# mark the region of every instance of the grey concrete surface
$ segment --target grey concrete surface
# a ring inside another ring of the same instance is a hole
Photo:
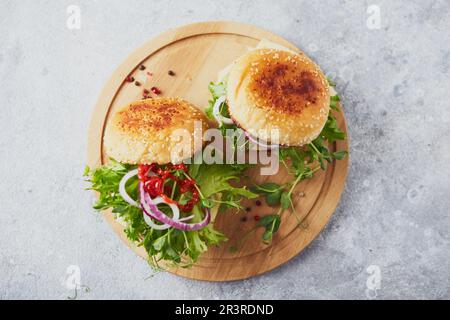
[[[2,1],[0,5],[0,152],[0,299],[65,299],[75,293],[66,286],[74,265],[79,267],[82,283],[90,288],[89,292],[79,291],[77,299],[157,299],[208,299],[280,298],[293,299],[402,299],[450,299],[450,109],[448,93],[450,86],[450,3],[446,1],[286,1],[79,1]],[[125,247],[101,218],[91,208],[91,197],[81,177],[86,157],[87,129],[92,109],[102,87],[115,68],[136,48],[152,37],[171,27],[193,22],[219,19],[241,21],[264,27],[292,41],[316,60],[326,72],[335,72],[349,124],[351,139],[351,165],[347,186],[339,207],[324,232],[300,255],[287,264],[270,273],[247,280],[228,283],[210,283],[188,280],[165,273],[153,275],[146,263]],[[67,7],[72,4],[80,7],[82,28],[70,31],[66,26]],[[378,7],[381,17],[379,28],[373,22]]]

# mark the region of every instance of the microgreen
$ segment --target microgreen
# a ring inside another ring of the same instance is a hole
[[[270,206],[280,206],[278,213],[262,218],[257,226],[266,228],[262,238],[265,243],[269,243],[274,235],[277,231],[281,222],[281,215],[282,211],[291,208],[293,213],[296,217],[300,226],[301,222],[295,214],[295,209],[292,200],[292,195],[295,188],[301,181],[312,178],[315,172],[321,169],[326,170],[329,163],[331,163],[335,160],[341,160],[348,154],[346,150],[330,151],[329,146],[337,141],[346,139],[346,134],[339,128],[336,117],[330,112],[327,120],[321,132],[317,138],[305,146],[301,147],[287,147],[279,149],[279,159],[293,178],[290,182],[281,185],[271,182],[267,182],[260,185],[256,185],[251,188],[251,192],[263,196],[266,202]],[[208,116],[213,120],[212,109],[215,102],[218,98],[226,93],[226,82],[220,82],[218,83],[210,83],[209,89],[212,95],[212,100],[209,101],[209,106],[206,111]],[[336,94],[330,98],[330,108],[335,112],[340,112],[338,105],[340,101],[340,97]],[[225,129],[230,128],[238,128],[234,125],[228,125],[220,124],[220,128],[225,137]],[[228,117],[228,108],[225,102],[220,110],[221,114]],[[329,85],[335,87],[336,83],[332,79],[327,78]],[[268,228],[269,224],[267,222],[272,220],[273,228]]]
[[[274,214],[270,215],[267,215],[260,219],[258,223],[259,226],[264,228],[265,230],[262,237],[263,242],[268,243],[272,240],[273,236],[279,229],[281,222],[281,218],[279,214]]]
[[[275,215],[280,217],[283,210],[292,209],[295,216],[294,207],[292,201],[292,194],[296,186],[302,181],[313,177],[315,171],[327,169],[327,165],[335,160],[341,160],[348,154],[346,150],[330,151],[329,145],[339,140],[345,140],[346,136],[344,132],[339,129],[335,116],[330,113],[323,129],[317,138],[310,143],[303,147],[289,147],[279,149],[280,161],[286,168],[289,174],[294,177],[292,181],[282,185],[271,182],[267,182],[260,185],[253,186],[251,190],[265,197],[266,203],[271,206],[281,206]],[[267,229],[263,235],[263,242],[268,243],[278,228],[275,228],[269,232]],[[340,100],[337,94],[330,99],[330,107],[335,110],[339,111],[337,104]],[[331,80],[329,85],[335,85]],[[301,223],[296,215],[300,227]]]

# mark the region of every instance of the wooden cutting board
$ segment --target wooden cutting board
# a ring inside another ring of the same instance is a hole
[[[207,107],[209,97],[208,82],[216,80],[218,72],[261,40],[266,39],[297,51],[295,46],[282,38],[269,32],[254,26],[233,22],[203,22],[179,27],[168,31],[156,37],[134,52],[124,61],[114,73],[104,88],[94,109],[89,132],[88,149],[88,164],[92,167],[104,164],[107,159],[102,144],[105,125],[111,115],[118,109],[132,101],[141,99],[144,87],[149,90],[155,86],[163,92],[160,96],[182,97],[201,108]],[[315,238],[328,222],[338,203],[345,184],[348,168],[348,157],[329,166],[326,172],[317,172],[313,179],[302,182],[292,194],[297,216],[303,221],[299,226],[295,216],[289,211],[283,212],[281,226],[271,245],[264,245],[261,240],[262,229],[257,231],[249,236],[237,252],[230,250],[247,232],[256,226],[255,215],[263,216],[277,212],[277,208],[268,207],[264,202],[261,206],[256,206],[254,200],[244,202],[252,210],[237,213],[232,211],[217,215],[215,227],[225,233],[230,240],[219,247],[212,248],[199,259],[198,263],[189,269],[178,268],[167,270],[178,275],[194,279],[213,281],[228,281],[248,278],[271,270],[285,263],[299,253]],[[142,257],[147,258],[145,250],[129,241],[123,231],[123,227],[115,221],[111,213],[107,211],[104,216],[114,230],[132,250]],[[285,182],[292,179],[282,170],[274,177],[259,177],[259,170],[255,169],[249,173],[253,180],[259,183],[266,181]],[[330,149],[348,150],[348,141],[336,142]],[[347,132],[346,122],[342,113],[337,116],[340,128]],[[141,84],[140,86],[124,81],[130,73]],[[168,75],[170,69],[175,75]],[[146,70],[140,70],[143,64]]]

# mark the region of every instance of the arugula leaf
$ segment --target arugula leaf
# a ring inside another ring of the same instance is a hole
[[[291,205],[292,201],[291,198],[291,194],[288,192],[283,192],[281,195],[280,201],[282,209],[288,209]]]
[[[339,151],[332,153],[332,157],[337,160],[341,160],[347,156],[348,154],[348,152],[344,150],[345,151]]]
[[[335,117],[330,113],[330,114],[326,123],[321,133],[320,132],[320,137],[321,137],[326,140],[330,143],[333,143],[338,140],[345,140],[346,138],[346,134],[338,128],[337,121]]]
[[[215,83],[211,81],[208,88],[212,96],[212,99],[208,101],[208,106],[205,110],[207,117],[213,120],[215,120],[214,116],[213,115],[213,107],[217,99],[222,96],[226,94],[226,83],[222,82]],[[222,107],[220,111],[221,111],[222,116],[223,115],[229,118],[228,107]],[[227,105],[224,102],[223,106]]]
[[[272,182],[268,182],[260,185],[256,185],[251,188],[252,191],[256,193],[265,195],[271,193],[273,193],[278,191],[283,187],[278,184]]]
[[[269,206],[276,206],[280,204],[281,194],[282,196],[282,190],[278,190],[278,191],[270,193],[267,195],[266,196],[266,201]]]
[[[189,173],[193,179],[195,179],[201,191],[202,200],[211,203],[221,204],[223,209],[232,207],[237,208],[242,208],[240,202],[242,198],[247,198],[251,199],[257,197],[257,195],[245,187],[236,187],[231,184],[232,181],[238,181],[240,176],[246,168],[247,166],[239,167],[223,164],[213,164],[209,165],[205,164],[194,164],[189,166]],[[214,195],[221,194],[220,200]]]
[[[330,108],[336,111],[340,111],[337,105],[337,104],[340,100],[339,96],[337,95],[333,96],[331,96],[330,99]]]
[[[333,100],[335,102],[339,102],[340,101],[340,97],[336,94],[336,95],[330,97],[330,99],[333,103]]]
[[[285,189],[286,185],[280,185],[272,182],[268,182],[260,185],[256,185],[251,188],[252,191],[256,193],[265,197],[266,203],[270,206],[276,206],[280,204],[282,200],[283,194],[287,192],[283,189]]]

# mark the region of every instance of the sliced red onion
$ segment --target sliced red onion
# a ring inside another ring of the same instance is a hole
[[[209,208],[204,209],[206,213],[205,218],[200,222],[191,224],[182,222],[176,219],[179,217],[170,218],[166,215],[157,208],[157,204],[162,202],[152,200],[148,193],[144,190],[142,182],[139,186],[140,190],[141,200],[141,204],[145,214],[159,221],[165,225],[168,225],[177,229],[185,231],[192,231],[199,230],[203,228],[209,224],[211,220],[211,216]]]
[[[173,227],[167,224],[158,224],[154,223],[152,219],[159,221],[155,216],[151,214],[150,208],[146,205],[147,209],[148,210],[144,209],[144,204],[142,207],[144,214],[144,219],[147,224],[154,229],[160,230],[164,230]],[[187,221],[193,218],[194,216],[195,215],[191,215],[187,217],[176,219],[175,218],[175,212],[172,218],[176,221]],[[171,205],[163,200],[162,199],[161,203],[165,203],[169,205],[169,206]],[[156,197],[155,200],[157,199]]]
[[[248,132],[244,130],[243,130],[245,135],[249,140],[255,144],[256,144],[261,147],[268,149],[278,149],[279,147],[279,145],[271,144],[269,144],[259,141],[259,139],[255,138]]]
[[[144,219],[149,226],[157,230],[164,230],[172,227],[172,225],[164,223],[165,224],[156,224],[152,219],[160,221],[156,216],[152,214],[151,206],[147,205],[141,198],[141,204],[134,200],[126,191],[126,184],[130,178],[134,177],[138,172],[137,168],[128,172],[121,180],[119,184],[119,192],[123,199],[129,204],[142,209],[144,214]],[[156,205],[162,203],[168,204],[173,213],[172,220],[181,222],[191,220],[195,215],[191,215],[187,217],[180,218],[180,212],[178,206],[172,203],[169,203],[161,197],[159,197],[152,199],[149,197],[155,206]],[[149,172],[150,175],[155,175],[153,172]],[[140,193],[142,194],[143,190],[141,188]],[[143,186],[141,182],[139,187]]]
[[[178,219],[178,221],[187,221],[192,219],[193,217],[194,219],[194,215],[189,215],[191,216],[185,217]]]
[[[126,184],[129,179],[138,174],[138,169],[135,169],[128,172],[128,173],[124,175],[119,184],[119,192],[123,199],[128,203],[136,207],[140,208],[140,207],[139,203],[129,196],[127,192],[126,191]]]
[[[144,215],[144,219],[147,224],[148,225],[152,228],[156,230],[165,230],[171,228],[171,226],[166,224],[156,224],[152,219],[158,220],[155,218],[147,213],[145,209],[143,209]]]
[[[157,220],[160,221],[152,214],[151,208],[144,202],[141,200],[142,207],[144,214],[144,219],[148,225],[155,229],[159,230],[163,230],[167,229],[171,227],[171,225],[167,224],[161,224],[163,225],[155,224],[152,220],[152,218]],[[155,205],[162,203],[168,204],[173,213],[173,215],[172,219],[176,221],[178,221],[180,216],[179,207],[174,204],[168,203],[161,197],[157,197],[153,199],[152,200]],[[141,192],[143,191],[142,189]]]
[[[220,106],[225,102],[226,98],[225,96],[220,96],[216,101],[213,107],[213,114],[216,119],[219,123],[232,124],[234,123],[232,119],[225,117],[224,116],[220,114]]]

